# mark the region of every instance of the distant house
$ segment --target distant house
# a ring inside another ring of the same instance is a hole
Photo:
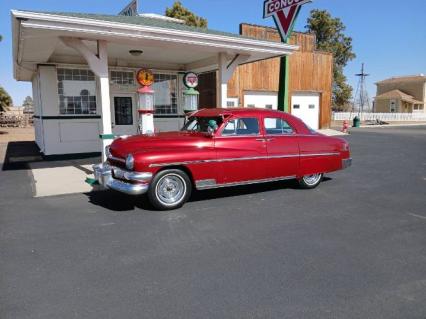
[[[422,74],[421,75],[397,77],[390,78],[376,83],[377,87],[377,95],[375,98],[375,112],[382,113],[421,113],[426,112],[425,108],[426,98],[426,76]]]

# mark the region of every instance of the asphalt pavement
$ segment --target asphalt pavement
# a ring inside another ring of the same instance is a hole
[[[376,128],[355,130],[346,138],[350,141],[354,160],[352,168],[328,176],[321,186],[314,190],[300,190],[291,182],[284,182],[224,189],[195,193],[191,201],[180,210],[160,213],[152,210],[144,201],[109,191],[43,198],[33,198],[32,177],[27,169],[0,171],[0,319],[37,318],[255,318],[392,318],[417,319],[426,318],[426,126],[402,128]]]

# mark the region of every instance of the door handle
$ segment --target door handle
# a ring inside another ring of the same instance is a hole
[[[265,142],[268,140],[261,138],[255,140],[261,142]]]

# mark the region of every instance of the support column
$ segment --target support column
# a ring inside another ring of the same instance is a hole
[[[230,80],[238,65],[243,63],[248,60],[249,56],[241,55],[237,54],[231,59],[229,59],[226,53],[219,53],[218,58],[218,70],[219,70],[218,74],[217,97],[217,101],[218,107],[227,108],[228,81]]]
[[[112,131],[111,117],[110,90],[108,66],[107,41],[97,40],[97,54],[94,54],[79,38],[72,38],[62,37],[61,39],[63,43],[79,52],[85,59],[93,73],[98,77],[100,85],[102,129],[101,137],[103,146],[102,153],[102,161],[106,160],[105,148],[111,144],[114,138]]]

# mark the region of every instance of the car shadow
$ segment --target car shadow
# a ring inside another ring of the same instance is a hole
[[[283,181],[248,185],[214,189],[201,191],[194,190],[188,202],[199,202],[213,200],[223,198],[235,197],[268,192],[272,191],[290,189],[299,189],[298,183],[294,180],[289,180],[287,181]],[[127,212],[139,209],[152,212],[156,211],[150,203],[146,195],[140,196],[131,196],[111,190],[102,190],[96,189],[93,191],[85,194],[91,204],[116,212]],[[324,177],[323,182],[327,182],[332,180],[332,178]]]

